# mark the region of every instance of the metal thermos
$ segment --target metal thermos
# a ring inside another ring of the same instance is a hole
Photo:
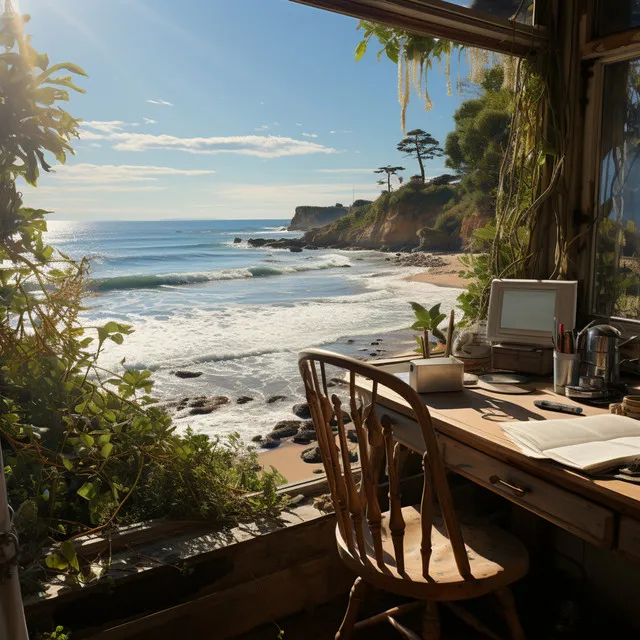
[[[609,325],[602,324],[590,327],[587,331],[583,358],[587,365],[586,375],[603,377],[605,385],[620,384],[620,347],[636,339],[637,335],[621,342],[621,331]]]

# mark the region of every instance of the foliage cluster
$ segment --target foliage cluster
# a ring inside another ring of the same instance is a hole
[[[463,190],[468,196],[468,200],[474,203],[481,213],[493,214],[495,210],[501,167],[509,136],[509,129],[513,97],[510,91],[502,88],[504,70],[497,66],[485,71],[480,87],[483,91],[479,97],[465,101],[454,114],[455,129],[446,137],[445,150],[447,155],[446,166],[457,171],[462,176],[461,183]]]
[[[536,65],[503,56],[492,65],[490,55],[469,52],[471,71],[469,79],[480,86],[482,94],[464,102],[454,115],[456,128],[446,139],[447,166],[457,171],[462,178],[457,198],[452,199],[446,208],[450,213],[438,220],[443,229],[453,231],[456,224],[473,215],[494,218],[487,226],[472,233],[474,255],[466,257],[466,275],[470,281],[469,289],[459,299],[467,321],[481,320],[486,314],[490,281],[496,277],[530,277],[536,273],[535,227],[544,206],[555,214],[558,235],[556,243],[557,270],[546,277],[562,277],[566,272],[569,241],[568,218],[559,210],[563,176],[563,147],[567,132],[563,109],[548,110],[553,91],[554,105],[563,105],[562,90],[550,50],[537,57]],[[418,78],[436,61],[449,58],[453,50],[463,50],[459,45],[415,36],[404,31],[370,23],[360,23],[366,35],[356,50],[356,59],[363,56],[372,38],[378,40],[382,47],[379,52],[398,64],[400,93],[403,115],[406,109],[411,71],[419,68]],[[545,139],[544,113],[550,113],[553,122],[548,128],[554,139]]]
[[[407,133],[403,139],[397,146],[397,150],[405,154],[406,157],[416,158],[419,164],[421,181],[425,184],[425,173],[424,162],[444,155],[444,151],[439,147],[439,141],[434,138],[428,133],[421,129],[413,129]]]
[[[109,341],[120,345],[132,327],[115,322],[89,327],[80,323],[87,271],[87,262],[74,262],[45,243],[46,211],[24,208],[17,184],[20,178],[35,186],[40,172],[50,170],[48,155],[64,163],[80,123],[59,106],[76,87],[72,77],[86,75],[82,69],[70,63],[50,64],[47,56],[36,52],[22,30],[25,19],[11,12],[4,15],[0,32],[0,281],[0,443],[3,448],[8,497],[16,512],[14,523],[20,536],[23,584],[36,589],[48,571],[63,572],[81,582],[95,578],[101,569],[84,565],[75,553],[73,538],[139,519],[167,516],[229,522],[278,513],[282,503],[275,491],[278,473],[258,474],[255,453],[244,451],[237,437],[226,442],[191,433],[177,434],[169,416],[151,398],[151,372],[129,369],[119,372],[105,371],[100,365],[99,355]],[[52,543],[58,543],[54,552],[46,552]]]

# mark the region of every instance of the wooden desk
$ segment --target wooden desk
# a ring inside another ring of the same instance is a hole
[[[548,461],[530,458],[520,452],[501,430],[499,423],[520,420],[541,420],[571,417],[566,414],[541,410],[534,406],[534,400],[546,399],[558,401],[558,396],[552,393],[550,383],[539,383],[535,392],[527,395],[503,395],[476,389],[466,389],[461,392],[426,394],[422,396],[429,410],[441,447],[443,458],[449,469],[533,512],[557,525],[602,548],[613,549],[640,562],[640,485],[617,480],[595,480]],[[378,400],[380,414],[387,413],[394,419],[397,439],[417,453],[424,453],[424,443],[411,409],[399,395],[379,387]],[[406,370],[406,363],[380,365],[392,372]],[[358,387],[365,392],[372,390],[370,381],[360,379]],[[582,405],[587,416],[607,412]]]

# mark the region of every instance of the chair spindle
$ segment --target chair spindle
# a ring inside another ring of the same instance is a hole
[[[397,463],[400,447],[399,443],[394,444],[392,422],[388,415],[384,415],[382,419],[382,426],[384,434],[385,446],[387,461],[389,488],[389,527],[394,548],[397,570],[401,575],[404,571],[404,539],[405,523],[402,514],[401,498],[398,475]]]
[[[434,510],[433,497],[433,485],[431,476],[431,472],[427,451],[422,458],[424,476],[422,497],[421,502],[421,516],[422,536],[421,543],[422,573],[423,577],[429,578],[429,567],[432,550],[432,531]]]
[[[355,372],[350,373],[350,395],[351,415],[357,434],[361,468],[362,483],[366,500],[366,518],[371,534],[377,564],[382,568],[384,564],[384,559],[381,532],[381,509],[379,503],[377,491],[377,485],[372,474],[372,461],[370,457],[365,431],[361,417],[356,405],[355,390]]]
[[[333,394],[332,401],[336,418],[338,425],[338,432],[347,493],[347,501],[352,523],[355,533],[358,550],[363,561],[366,559],[366,548],[364,539],[363,524],[362,506],[360,498],[352,472],[347,441],[342,413],[342,404],[337,395]]]

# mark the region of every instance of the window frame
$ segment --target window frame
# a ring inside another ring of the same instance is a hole
[[[591,228],[588,252],[588,290],[586,315],[591,319],[602,320],[613,323],[621,329],[626,336],[637,332],[640,325],[640,320],[594,313],[598,221],[600,201],[601,177],[601,168],[599,160],[602,144],[602,120],[604,108],[604,79],[607,66],[634,59],[640,58],[640,27],[589,40],[581,48],[581,57],[583,68],[589,75],[586,91],[585,127],[583,137],[585,141],[583,165],[582,211],[592,211],[588,224]],[[597,14],[594,10],[592,22]]]
[[[492,16],[469,8],[458,6],[444,0],[289,0],[293,2],[361,19],[382,23],[419,34],[449,39],[470,46],[521,57],[529,55],[544,44],[547,39],[546,29],[542,26],[535,24],[536,9],[534,4],[534,26]]]

